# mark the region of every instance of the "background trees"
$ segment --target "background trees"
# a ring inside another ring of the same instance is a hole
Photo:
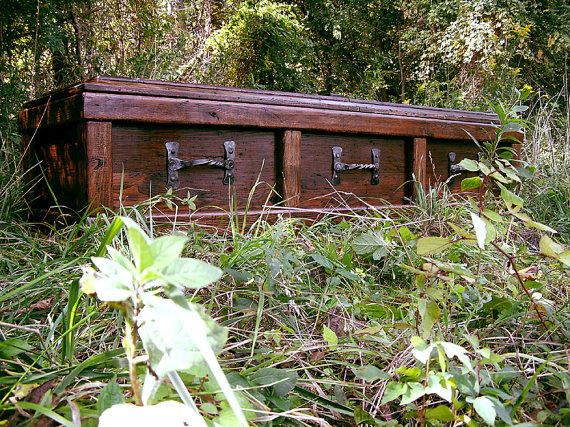
[[[532,1],[528,0],[292,0],[275,1],[211,0],[79,0],[40,0],[36,1],[6,0],[0,20],[0,70],[3,84],[20,81],[31,97],[52,88],[100,74],[147,78],[170,79],[310,92],[337,93],[371,99],[408,101],[438,105],[461,105],[477,103],[481,95],[524,83],[552,94],[560,89],[570,38],[568,29],[570,6],[563,0]]]

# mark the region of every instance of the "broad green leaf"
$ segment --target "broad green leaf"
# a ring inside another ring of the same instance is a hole
[[[428,379],[428,386],[426,389],[426,394],[435,394],[450,403],[452,402],[453,392],[453,387],[448,379],[452,377],[447,373],[436,373],[430,372]]]
[[[131,273],[135,278],[137,274],[136,267],[132,264],[131,260],[112,247],[107,247],[107,251],[111,259]]]
[[[440,342],[439,346],[444,349],[446,356],[450,359],[456,357],[462,362],[465,367],[471,371],[473,370],[472,366],[471,361],[468,355],[469,351],[462,347],[456,344],[448,342]]]
[[[469,239],[475,238],[475,235],[472,234],[460,227],[450,222],[447,222],[447,223],[459,236],[464,238]]]
[[[387,244],[383,237],[372,231],[368,231],[354,238],[351,245],[355,253],[359,255],[365,255],[373,253],[381,247],[385,247]]]
[[[461,190],[464,191],[480,188],[482,184],[482,179],[479,177],[472,177],[470,178],[466,178],[461,181]]]
[[[157,270],[151,269],[156,275],[160,277],[166,282],[179,288],[189,288],[196,289],[208,285],[221,277],[222,271],[218,268],[200,260],[189,258],[177,258],[165,266]]]
[[[22,353],[30,352],[34,347],[28,344],[26,341],[15,338],[9,338],[4,341],[0,341],[0,358],[9,360],[18,355]]]
[[[323,338],[327,345],[331,347],[332,350],[336,349],[336,347],[338,344],[338,338],[334,331],[333,331],[325,325],[323,325]]]
[[[360,378],[370,383],[376,381],[380,379],[386,380],[390,378],[390,374],[386,373],[387,372],[382,371],[376,367],[371,365],[367,365],[359,367],[353,367],[352,369],[356,377]]]
[[[374,419],[369,413],[365,411],[359,406],[357,406],[354,410],[354,414],[353,416],[355,425],[359,425],[363,424],[368,425],[377,425]]]
[[[180,256],[189,238],[182,236],[171,235],[169,236],[162,236],[157,238],[151,243],[150,247],[153,259],[153,268],[161,268]]]
[[[415,382],[409,382],[408,385],[408,389],[402,394],[402,398],[400,404],[401,406],[406,405],[418,399],[426,394],[426,388],[422,384]]]
[[[376,261],[380,260],[387,256],[388,254],[388,249],[386,246],[382,246],[373,252],[373,259]]]
[[[498,171],[494,171],[490,176],[497,181],[498,181],[504,184],[509,184],[511,181],[505,177],[502,173]]]
[[[495,222],[502,222],[502,218],[501,215],[495,212],[488,209],[485,209],[482,213],[485,217]]]
[[[179,304],[170,299],[166,299],[151,295],[143,295],[143,301],[145,305],[138,317],[140,324],[139,334],[149,358],[150,363],[153,369],[160,378],[164,378],[170,372],[187,369],[195,365],[203,364],[205,360],[200,349],[200,345],[208,345],[214,353],[220,352],[227,338],[227,330],[216,323],[204,313],[202,307],[185,301]],[[198,328],[202,328],[206,336],[207,343],[196,343],[197,337],[191,332]],[[197,320],[203,324],[196,324]],[[192,328],[187,327],[192,324]]]
[[[474,161],[475,160],[467,159],[465,158],[458,163],[458,166],[462,167],[469,171],[473,172],[477,172],[479,171],[479,167],[478,162]]]
[[[455,421],[455,416],[453,412],[452,412],[450,408],[444,405],[440,405],[435,408],[428,410],[424,416],[428,419],[432,419],[446,422]]]
[[[265,387],[272,386],[276,396],[283,397],[290,393],[297,383],[297,372],[283,369],[273,368],[262,368],[249,377],[249,381],[253,385],[261,386]]]
[[[333,263],[327,258],[324,256],[320,254],[316,253],[311,253],[311,258],[324,268],[328,270],[332,270],[334,267]]]
[[[422,374],[422,370],[416,367],[412,368],[409,368],[405,366],[401,366],[401,367],[394,372],[399,373],[404,375],[410,379],[417,381]]]
[[[439,320],[440,314],[440,309],[438,305],[435,301],[431,301],[427,302],[427,300],[422,298],[418,302],[418,309],[420,314],[422,318],[422,335],[424,339],[428,338],[430,334],[434,324]]]
[[[106,384],[99,395],[97,402],[97,407],[100,414],[114,405],[121,404],[125,402],[123,394],[115,378],[113,378],[110,382]]]
[[[485,250],[485,244],[487,237],[487,224],[477,215],[470,211],[471,218],[474,226],[475,233],[477,238],[478,245],[481,250]]]
[[[81,280],[82,284],[82,290],[89,288],[93,289],[100,300],[107,302],[118,302],[126,300],[134,296],[135,293],[132,274],[121,265],[113,260],[105,258],[93,257],[92,262],[100,271],[95,273],[86,270]]]
[[[499,185],[501,189],[501,197],[507,204],[507,206],[511,205],[523,207],[524,206],[524,202],[522,198],[513,193],[502,185],[499,184]]]
[[[570,267],[570,250],[566,250],[568,251],[565,251],[560,254],[559,255],[559,260],[568,267]]]
[[[143,272],[147,268],[153,264],[153,259],[152,252],[150,248],[151,240],[141,228],[133,222],[131,220],[131,224],[127,224],[127,232],[129,243],[129,248],[133,256],[135,265],[139,274]]]
[[[408,389],[407,384],[403,384],[393,381],[392,381],[387,384],[380,404],[382,405],[386,403],[390,402],[396,399],[404,394]]]
[[[479,416],[488,424],[495,426],[496,411],[493,402],[485,396],[480,396],[473,400],[473,406]]]
[[[559,260],[561,255],[564,251],[564,247],[561,245],[555,242],[548,236],[545,235],[540,238],[539,246],[541,253],[552,258]]]
[[[418,255],[431,255],[442,251],[451,245],[452,242],[448,239],[443,237],[426,237],[418,239],[417,244],[417,251]]]

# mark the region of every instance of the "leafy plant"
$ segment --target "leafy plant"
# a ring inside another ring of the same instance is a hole
[[[218,382],[237,418],[242,425],[247,424],[239,405],[215,357],[215,353],[220,351],[226,340],[227,332],[206,315],[201,307],[188,301],[184,293],[185,289],[198,289],[218,279],[222,275],[220,270],[202,261],[180,256],[189,238],[175,235],[162,236],[153,240],[135,223],[130,218],[118,217],[110,227],[117,229],[116,224],[125,224],[129,243],[129,255],[124,255],[110,246],[106,248],[109,257],[92,257],[95,268],[87,267],[81,280],[81,289],[85,293],[96,297],[121,311],[126,319],[123,343],[127,357],[132,391],[137,405],[146,405],[150,403],[162,380],[168,378],[185,404],[195,411],[193,422],[206,425],[178,373],[205,364]],[[141,392],[137,376],[137,365],[145,365],[147,369],[143,387]],[[144,348],[144,354],[139,354],[137,347],[140,339]]]
[[[517,116],[526,109],[520,105],[508,110],[503,105],[492,105],[502,121],[495,140],[478,144],[484,156],[478,160],[463,159],[459,164],[466,170],[478,174],[462,180],[461,189],[470,192],[468,217],[463,220],[468,226],[452,222],[447,222],[453,234],[446,236],[429,236],[419,238],[416,243],[416,253],[423,258],[421,269],[401,265],[415,274],[415,284],[418,289],[416,330],[421,337],[412,337],[412,355],[421,367],[403,365],[393,371],[399,378],[388,383],[381,402],[388,403],[400,398],[400,404],[408,409],[408,416],[417,417],[422,424],[437,422],[461,422],[474,426],[477,418],[493,426],[497,418],[510,426],[517,418],[523,401],[531,396],[531,383],[550,362],[546,359],[522,388],[501,386],[501,373],[506,367],[503,355],[495,355],[490,348],[481,347],[476,336],[459,332],[456,337],[471,346],[471,351],[461,345],[438,338],[442,333],[438,326],[447,327],[453,312],[466,302],[478,303],[470,289],[482,289],[503,277],[501,263],[508,267],[508,278],[501,296],[493,296],[478,308],[478,315],[496,319],[516,313],[517,308],[527,310],[526,317],[540,323],[542,332],[553,339],[557,334],[563,342],[570,338],[568,329],[555,313],[554,303],[535,290],[543,287],[537,280],[538,262],[545,257],[555,260],[558,269],[570,268],[570,252],[550,237],[556,230],[531,218],[524,210],[524,200],[516,193],[525,178],[530,178],[535,170],[513,156],[515,150],[506,143],[517,142],[516,136],[526,123]],[[544,233],[538,244],[538,254],[528,254],[520,251],[517,244],[515,230],[522,234],[529,229]],[[436,405],[437,398],[445,400],[443,404]]]

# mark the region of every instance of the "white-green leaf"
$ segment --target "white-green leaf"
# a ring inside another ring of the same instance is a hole
[[[199,413],[195,412],[187,406],[179,402],[171,401],[167,401],[151,406],[137,406],[129,404],[123,404],[115,405],[105,411],[99,419],[99,427],[136,426],[205,426],[207,425]]]
[[[495,422],[496,415],[496,411],[493,402],[485,396],[481,396],[473,400],[473,406],[479,416],[488,424],[494,426]]]
[[[131,220],[131,224],[127,224],[127,232],[129,243],[129,247],[134,259],[134,262],[139,274],[153,263],[153,256],[150,248],[151,240],[141,228],[133,222]]]
[[[471,217],[474,227],[475,232],[477,239],[478,246],[483,250],[485,249],[485,244],[487,237],[487,224],[477,215],[472,212],[470,212]]]
[[[387,384],[380,404],[383,405],[396,399],[408,390],[408,386],[406,384],[402,384],[394,381],[392,381]]]
[[[442,251],[451,245],[451,241],[449,239],[442,237],[426,237],[418,239],[416,248],[418,255],[429,255],[437,253]]]
[[[176,258],[164,267],[153,272],[160,276],[164,281],[179,288],[191,288],[196,289],[208,285],[221,277],[222,271],[218,268],[200,260],[189,258]]]
[[[360,255],[364,255],[376,252],[380,247],[384,247],[387,245],[383,237],[372,231],[367,231],[354,239],[351,246],[356,254]]]
[[[428,386],[426,389],[426,394],[435,394],[450,403],[452,402],[453,392],[453,388],[449,381],[441,374],[437,374],[430,372],[428,379]]]
[[[466,158],[462,160],[458,163],[458,167],[462,167],[467,170],[472,172],[476,172],[479,171],[479,167],[478,162],[474,161],[475,160],[467,159]]]
[[[182,236],[171,235],[169,236],[162,236],[157,238],[151,243],[150,247],[153,259],[153,268],[160,268],[172,261],[180,256],[189,238]]]
[[[172,300],[149,295],[145,295],[143,301],[145,305],[138,318],[140,324],[139,333],[153,369],[160,378],[164,378],[169,372],[187,369],[195,365],[204,364],[204,359],[200,350],[200,346],[195,341],[196,337],[189,332],[188,325],[193,325],[193,328],[203,328],[206,335],[207,343],[215,354],[221,350],[227,338],[227,330],[217,324],[204,313],[202,307],[192,304],[180,305]],[[202,323],[201,325],[196,324],[196,314]]]
[[[402,395],[402,399],[399,405],[406,405],[418,399],[426,394],[426,388],[422,384],[415,382],[408,383],[408,388]]]

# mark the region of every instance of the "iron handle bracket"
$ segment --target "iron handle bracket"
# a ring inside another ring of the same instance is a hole
[[[370,183],[371,185],[375,185],[379,184],[380,162],[380,148],[371,148],[372,160],[372,164],[343,163],[341,160],[342,152],[342,147],[334,146],[332,149],[333,158],[332,173],[332,177],[331,181],[332,185],[340,185],[340,173],[344,171],[357,169],[366,170],[372,170],[372,177]]]
[[[448,184],[452,186],[455,182],[455,175],[457,175],[469,171],[463,167],[456,163],[456,157],[457,159],[456,153],[452,151],[448,153],[449,166],[448,167]],[[477,155],[478,161],[481,161],[483,154],[482,152],[478,152]],[[478,174],[481,176],[481,173]]]
[[[205,165],[224,169],[223,185],[233,184],[234,180],[235,152],[235,141],[224,141],[225,160],[220,160],[208,159],[182,160],[178,158],[179,142],[169,141],[165,145],[167,153],[167,188],[177,189],[179,186],[179,178],[178,171],[185,168]]]

